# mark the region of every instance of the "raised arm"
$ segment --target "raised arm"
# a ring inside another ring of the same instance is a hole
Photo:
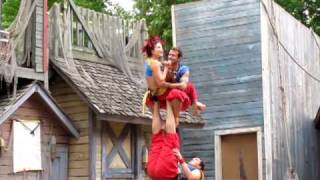
[[[182,167],[182,170],[184,174],[188,179],[189,180],[197,180],[201,179],[201,175],[200,170],[198,170],[190,171],[190,170],[187,163],[184,160],[179,150],[180,149],[173,149],[173,151],[179,160],[180,163]]]

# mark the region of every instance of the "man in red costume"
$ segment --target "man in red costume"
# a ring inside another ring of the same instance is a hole
[[[152,133],[151,144],[149,153],[149,157],[147,165],[147,171],[149,176],[154,180],[160,180],[175,179],[178,174],[178,159],[174,153],[173,154],[173,149],[180,149],[180,140],[178,135],[176,131],[176,125],[175,120],[172,109],[172,106],[167,101],[167,118],[165,122],[161,120],[159,112],[159,103],[155,102],[153,107],[152,128]],[[177,101],[176,99],[172,101]]]

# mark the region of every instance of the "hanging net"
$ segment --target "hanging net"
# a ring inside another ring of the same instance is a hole
[[[26,63],[30,66],[31,43],[31,39],[32,23],[30,23],[30,20],[37,4],[39,0],[29,1],[31,0],[21,0],[19,10],[17,15],[10,27],[5,30],[0,32],[0,73],[1,71],[0,79],[4,78],[7,83],[11,83],[15,74],[16,69],[17,65],[21,65]]]
[[[6,63],[8,63],[10,57],[9,54],[11,47],[11,43],[9,43],[9,32],[4,31],[0,31],[0,65],[2,65]]]
[[[49,13],[49,20],[50,24],[49,29],[50,38],[49,36],[50,59],[57,59],[58,57],[62,57],[69,70],[73,75],[83,79],[87,83],[94,84],[93,80],[90,77],[81,66],[74,61],[73,47],[75,35],[74,31],[81,24],[81,33],[87,34],[86,35],[83,41],[88,41],[88,47],[94,50],[101,61],[105,62],[118,69],[137,83],[143,85],[144,81],[143,74],[143,58],[139,50],[146,35],[146,26],[144,21],[139,21],[134,23],[130,23],[130,27],[128,27],[128,23],[120,18],[115,16],[110,16],[105,14],[82,8],[76,6],[72,0],[68,0],[63,4],[54,4]],[[86,75],[82,78],[79,74],[79,69]],[[74,25],[76,21],[78,25]]]

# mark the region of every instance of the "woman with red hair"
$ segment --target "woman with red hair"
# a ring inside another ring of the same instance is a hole
[[[171,83],[165,81],[168,70],[168,66],[164,66],[163,72],[161,69],[161,64],[160,59],[163,55],[163,41],[159,37],[155,36],[151,37],[145,41],[144,46],[142,50],[146,57],[145,68],[145,74],[148,87],[147,97],[145,102],[147,106],[152,108],[154,102],[159,102],[159,107],[162,109],[166,109],[166,101],[169,101],[172,106],[175,116],[178,116],[180,111],[185,111],[191,105],[191,101],[186,92],[180,89],[169,89]],[[175,117],[176,121],[176,125],[178,125],[178,117]],[[176,99],[178,101],[172,101]]]
[[[161,69],[160,59],[163,55],[163,41],[158,37],[151,37],[144,43],[143,52],[146,56],[145,69],[145,74],[148,87],[148,92],[146,102],[147,106],[152,109],[152,135],[147,168],[148,175],[153,179],[175,179],[178,173],[178,158],[174,155],[173,149],[179,149],[180,145],[179,135],[176,132],[176,126],[178,123],[178,117],[174,116],[173,108],[175,109],[179,115],[180,109],[185,110],[191,103],[189,98],[186,93],[178,89],[168,89],[168,85],[165,81],[166,75],[168,71],[168,67],[164,67],[163,72]],[[159,108],[167,109],[167,118],[165,123],[160,119]]]

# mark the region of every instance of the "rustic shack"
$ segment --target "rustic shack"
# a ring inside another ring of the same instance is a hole
[[[217,1],[201,1],[174,6],[172,10],[174,43],[183,50],[184,54],[183,62],[192,68],[192,79],[199,89],[200,99],[208,105],[204,117],[209,120],[207,124],[202,130],[183,130],[183,145],[184,153],[189,157],[195,154],[208,160],[206,175],[209,179],[298,179],[316,180],[320,177],[319,150],[319,131],[314,128],[314,121],[319,107],[320,73],[319,38],[312,30],[305,27],[274,2],[267,0],[260,1],[250,0],[219,0]]]
[[[68,116],[63,112],[49,93],[42,86],[36,82],[18,89],[16,97],[9,97],[3,94],[0,99],[0,175],[0,179],[8,180],[13,179],[67,179],[67,174],[66,169],[68,165],[68,158],[69,143],[74,142],[79,137],[79,133]]]

